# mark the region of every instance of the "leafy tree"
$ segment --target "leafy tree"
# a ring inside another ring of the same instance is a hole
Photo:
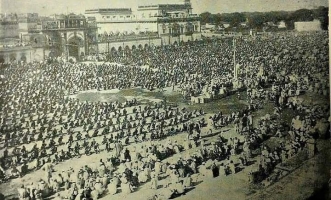
[[[209,12],[205,12],[200,14],[201,20],[201,24],[203,24],[210,23],[212,14]]]
[[[250,28],[255,28],[260,29],[264,27],[266,22],[272,22],[276,24],[281,21],[285,21],[288,29],[294,29],[294,22],[299,21],[311,21],[318,18],[321,22],[323,30],[327,30],[329,22],[328,15],[328,7],[318,7],[320,8],[310,10],[308,9],[302,9],[295,11],[282,11],[260,12],[251,12],[241,13],[237,12],[233,13],[212,14],[208,12],[205,12],[200,15],[202,24],[210,23],[211,24],[220,25],[224,22],[230,23],[230,27],[238,27],[240,23],[245,22],[248,18],[248,24]]]
[[[294,12],[290,15],[290,18],[295,21],[313,21],[314,19],[313,11],[311,10],[305,9],[301,9],[299,10],[298,10]]]

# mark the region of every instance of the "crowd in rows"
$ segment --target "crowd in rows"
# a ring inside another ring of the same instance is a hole
[[[149,180],[152,188],[157,190],[159,179],[176,180],[174,184],[165,184],[169,190],[167,194],[156,194],[159,198],[179,195],[192,186],[192,176],[212,174],[214,176],[234,174],[249,163],[250,159],[256,155],[256,150],[260,150],[259,166],[256,172],[258,181],[264,180],[273,170],[277,164],[284,162],[308,146],[307,140],[316,138],[317,120],[325,120],[328,116],[328,108],[304,104],[298,97],[306,92],[327,96],[329,91],[328,78],[327,34],[322,32],[310,34],[276,34],[272,36],[250,37],[237,38],[235,44],[239,74],[237,80],[233,80],[233,39],[217,39],[198,41],[178,46],[171,46],[132,50],[124,56],[119,52],[112,52],[105,58],[118,64],[50,62],[13,64],[6,68],[2,69],[1,94],[2,103],[0,125],[3,154],[1,158],[1,174],[4,178],[9,170],[12,177],[24,176],[32,170],[41,168],[45,170],[47,178],[29,187],[23,186],[19,191],[21,199],[41,199],[55,193],[63,195],[58,188],[64,187],[70,199],[97,198],[107,193],[116,194],[120,187],[122,192],[129,193]],[[215,95],[225,88],[232,90],[238,85],[247,90],[247,99],[243,99],[238,95],[239,100],[246,101],[249,106],[242,110],[228,115],[216,114],[207,119],[203,110],[191,110],[169,105],[164,101],[150,105],[144,105],[134,99],[123,102],[82,102],[67,96],[85,90],[97,90],[126,89],[138,87],[153,90],[160,88],[179,86],[184,97],[198,96],[207,93]],[[99,153],[105,150],[112,155],[105,163],[101,160],[97,169],[87,165],[80,170],[73,170],[69,176],[64,173],[56,174],[52,170],[53,165],[75,157]],[[218,129],[233,124],[239,136],[227,139],[221,135],[218,140],[210,144],[200,137],[203,131],[212,134],[212,130]],[[139,149],[130,149],[132,144],[158,140],[184,132],[187,133],[187,140],[182,144],[170,140],[167,144],[159,145],[152,144],[144,145]],[[253,113],[271,101],[275,104],[274,112],[254,124]],[[174,163],[167,163],[166,159],[191,148],[198,149],[193,155],[178,160]],[[292,109],[299,116],[292,120],[292,124],[279,122],[284,109]],[[271,137],[285,138],[288,142],[274,149],[263,143]],[[240,161],[238,168],[237,160],[238,156]],[[140,67],[147,64],[149,68]]]

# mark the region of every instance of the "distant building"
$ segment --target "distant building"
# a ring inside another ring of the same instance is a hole
[[[278,24],[278,28],[280,29],[287,28],[285,21],[280,21]]]
[[[320,31],[322,30],[321,26],[321,22],[318,20],[313,20],[315,21],[300,22],[296,22],[294,23],[295,27],[295,30],[299,32],[312,31]]]
[[[155,45],[161,44],[165,45],[195,40],[201,38],[200,16],[192,13],[192,7],[190,0],[186,0],[182,3],[174,4],[167,4],[145,5],[138,6],[137,11],[133,12],[130,8],[112,8],[85,10],[85,16],[90,17],[95,17],[98,28],[98,34],[105,35],[125,36],[126,35],[136,35],[136,37],[130,37],[135,39],[139,39],[139,34],[145,34],[152,35],[153,37],[157,36],[160,41],[156,41],[154,37]]]
[[[96,46],[97,38],[97,27],[92,18],[87,18],[83,15],[76,15],[72,13],[67,15],[54,15],[52,19],[48,20],[42,22],[42,32],[47,40],[46,45],[47,54],[46,55],[51,57],[63,55],[67,57],[75,57],[78,61],[83,56],[87,55],[92,48],[93,52],[97,45]]]
[[[2,14],[0,17],[0,39],[9,38],[18,38],[19,36],[19,30],[18,32],[19,27],[18,22],[18,18],[16,14]]]
[[[215,29],[215,25],[213,24],[209,24],[207,23],[204,28],[207,30],[214,30]]]
[[[24,13],[22,14],[18,14],[18,23],[20,36],[31,33],[40,33],[41,29],[41,19],[40,19],[38,14],[36,13]]]

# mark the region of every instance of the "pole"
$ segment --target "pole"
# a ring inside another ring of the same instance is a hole
[[[235,38],[233,38],[233,44],[234,52],[233,57],[234,71],[234,78],[237,79],[237,75],[236,64],[236,49],[235,42]]]

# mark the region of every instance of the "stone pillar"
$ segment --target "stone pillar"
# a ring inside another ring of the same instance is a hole
[[[69,55],[67,43],[68,42],[67,38],[68,40],[67,35],[67,34],[65,31],[63,34],[64,41],[65,41],[63,45],[62,44],[63,52],[64,54],[66,59],[68,60],[68,53]]]
[[[316,143],[315,139],[310,139],[307,141],[308,153],[308,157],[311,158],[314,156],[317,150]]]

